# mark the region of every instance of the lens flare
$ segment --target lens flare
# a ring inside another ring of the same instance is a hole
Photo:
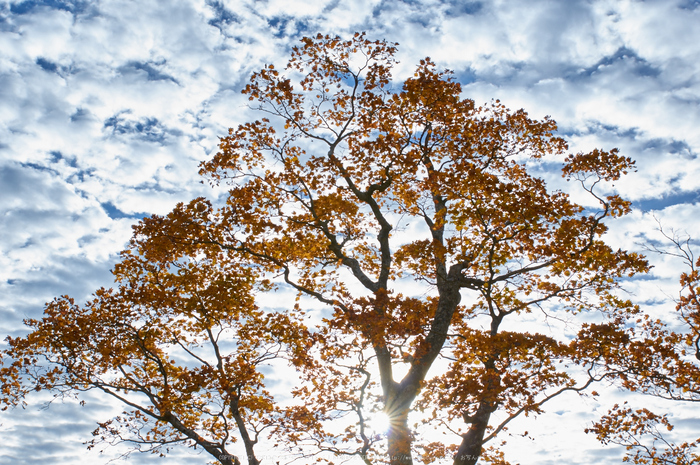
[[[388,432],[390,428],[391,424],[391,420],[389,416],[384,412],[377,412],[372,416],[371,423],[371,427],[376,433],[383,434]]]

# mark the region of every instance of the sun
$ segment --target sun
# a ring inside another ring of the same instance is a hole
[[[380,434],[384,434],[388,432],[390,428],[391,424],[391,420],[389,416],[384,412],[380,411],[373,414],[370,423],[371,427],[376,433]]]

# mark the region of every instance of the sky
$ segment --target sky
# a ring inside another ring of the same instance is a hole
[[[256,117],[240,92],[252,72],[271,62],[281,67],[299,38],[319,33],[346,36],[365,30],[370,38],[399,42],[397,77],[407,77],[420,59],[429,56],[440,66],[453,70],[466,96],[480,103],[498,99],[512,109],[525,108],[534,118],[553,117],[572,152],[616,148],[637,161],[638,171],[615,184],[616,191],[633,202],[633,214],[611,225],[610,244],[638,251],[658,237],[657,219],[665,229],[700,236],[700,0],[483,0],[363,0],[349,1],[285,0],[158,0],[0,0],[0,336],[25,334],[22,319],[40,317],[44,303],[63,293],[82,301],[95,289],[113,282],[109,271],[131,234],[131,225],[146,215],[167,213],[177,202],[213,193],[197,176],[197,165],[215,154],[219,137],[232,127]],[[92,397],[84,408],[70,402],[39,410],[39,396],[27,409],[0,413],[0,465],[105,463],[121,452],[117,448],[101,456],[83,447],[95,425],[114,414],[114,406]],[[607,411],[611,400],[567,398],[553,405],[530,428],[534,440],[512,438],[506,457],[519,464],[587,464],[620,462],[622,450],[602,446],[581,431],[591,422],[591,413]],[[682,263],[654,254],[652,275],[629,286],[632,296],[655,312],[669,312]],[[687,406],[670,406],[678,437],[698,431],[697,411]],[[184,450],[166,463],[204,463],[209,459]],[[157,457],[132,455],[128,463],[157,463]]]

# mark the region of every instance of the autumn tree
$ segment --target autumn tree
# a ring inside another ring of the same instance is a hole
[[[4,370],[6,396],[21,395],[26,385],[71,390],[95,387],[115,396],[133,392],[150,402],[151,408],[122,397],[159,426],[150,430],[160,445],[182,439],[222,454],[234,423],[247,447],[263,429],[284,438],[285,447],[331,464],[339,456],[356,456],[366,463],[410,464],[452,457],[455,465],[473,465],[480,459],[505,464],[495,440],[515,418],[539,414],[548,400],[568,392],[581,393],[603,378],[625,383],[643,376],[634,351],[654,342],[656,323],[639,317],[639,308],[618,296],[620,279],[649,269],[642,256],[609,247],[603,240],[607,221],[630,212],[629,202],[604,191],[634,164],[615,150],[570,154],[552,119],[534,120],[523,110],[511,111],[498,101],[479,106],[466,97],[452,75],[425,58],[403,83],[392,80],[396,45],[357,34],[348,40],[327,36],[303,39],[282,72],[270,64],[253,75],[244,92],[264,117],[230,130],[213,159],[202,164],[201,175],[230,189],[221,206],[202,198],[178,206],[170,215],[148,218],[137,226],[132,247],[115,271],[122,288],[98,292],[95,301],[79,308],[64,297],[48,305],[45,320],[28,322],[33,331],[27,338],[12,339],[6,356],[15,363]],[[257,365],[269,357],[284,356],[299,374],[293,402],[282,409],[264,389]],[[266,292],[293,289],[298,299],[282,314],[258,310],[253,300]],[[539,174],[557,167],[581,200],[576,204],[567,192],[550,189]],[[417,421],[453,436],[439,442],[408,420],[413,411]],[[391,418],[388,432],[377,431],[373,422],[380,409]],[[171,354],[190,355],[200,362],[194,370],[174,361]],[[37,379],[32,370],[45,359],[55,367]],[[218,355],[222,338],[234,341],[231,356]],[[87,379],[80,373],[109,373],[109,381]],[[102,312],[115,313],[117,323],[89,316]],[[214,360],[198,354],[209,343]],[[130,416],[124,423],[129,428],[136,424]],[[171,417],[187,427],[179,430]]]
[[[71,396],[82,391],[98,390],[122,403],[127,410],[116,418],[100,423],[89,443],[90,448],[125,442],[134,446],[126,455],[135,450],[163,455],[179,443],[203,449],[223,465],[258,465],[254,447],[261,435],[274,424],[274,417],[284,414],[274,404],[271,396],[264,388],[261,366],[274,359],[283,359],[293,364],[311,339],[298,331],[291,315],[264,312],[256,307],[253,290],[266,285],[258,281],[254,270],[238,261],[234,255],[201,246],[175,248],[167,238],[151,239],[145,248],[139,232],[161,219],[145,219],[135,230],[134,238],[113,271],[117,289],[99,289],[85,306],[76,305],[72,298],[63,296],[47,304],[43,319],[25,321],[32,332],[24,338],[8,338],[10,349],[5,351],[1,372],[3,401],[7,406],[22,403],[27,393],[33,390],[49,389],[59,397]],[[231,443],[241,439],[248,457],[242,460],[230,452]],[[182,220],[171,216],[170,222]]]
[[[681,324],[680,330],[673,331],[659,322],[653,332],[647,331],[648,336],[655,338],[646,349],[638,347],[634,348],[633,355],[624,363],[630,368],[629,375],[625,380],[626,387],[644,394],[680,403],[700,403],[700,369],[697,364],[700,358],[700,260],[695,257],[689,236],[684,238],[675,232],[668,233],[659,225],[659,231],[665,239],[664,243],[652,242],[649,248],[652,252],[670,257],[685,265],[686,270],[680,274],[680,295],[676,302],[676,316]],[[669,436],[674,427],[666,414],[660,415],[645,408],[634,408],[626,404],[621,406],[616,404],[586,431],[594,434],[604,444],[617,444],[625,447],[627,451],[625,461],[637,464],[654,465],[690,465],[700,463],[700,437],[681,442],[670,441]]]

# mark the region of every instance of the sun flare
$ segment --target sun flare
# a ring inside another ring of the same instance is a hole
[[[389,416],[384,412],[377,412],[372,416],[371,425],[372,429],[376,432],[380,434],[387,433],[391,425],[391,420]]]

